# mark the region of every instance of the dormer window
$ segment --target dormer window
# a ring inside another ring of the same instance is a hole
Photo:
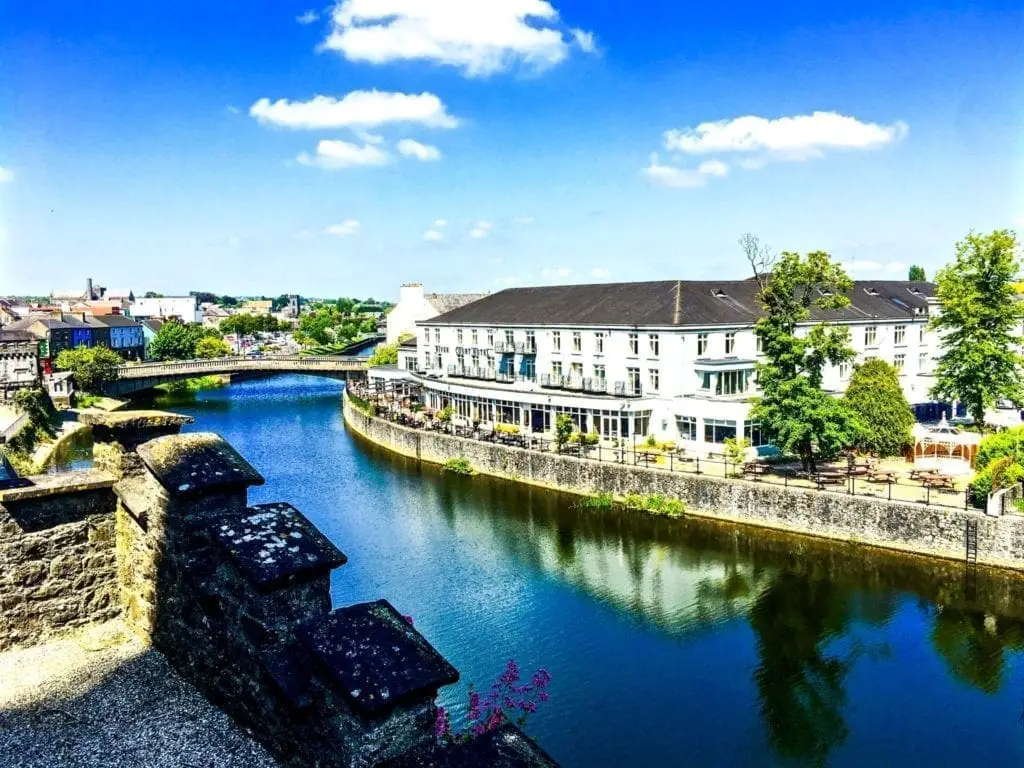
[[[867,295],[872,296],[878,296],[880,295],[877,289],[873,287],[865,287],[864,290]]]
[[[712,289],[711,294],[716,298],[726,298],[727,294],[721,289]]]

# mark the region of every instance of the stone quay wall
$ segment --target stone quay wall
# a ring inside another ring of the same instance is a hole
[[[34,643],[63,628],[120,617],[127,627],[163,653],[175,670],[245,727],[285,765],[322,768],[406,767],[434,765],[501,765],[510,768],[553,768],[555,762],[517,728],[509,724],[463,744],[435,743],[438,688],[458,681],[459,673],[386,599],[332,609],[330,572],[348,559],[298,510],[284,502],[249,506],[247,489],[264,478],[222,438],[212,433],[178,433],[191,418],[164,413],[135,411],[90,416],[97,444],[94,470],[24,478],[0,490],[0,648]]]
[[[860,543],[917,554],[964,561],[966,554],[967,525],[977,524],[977,560],[979,564],[1024,570],[1024,515],[992,517],[973,510],[963,510],[743,480],[721,478],[561,456],[405,427],[361,411],[346,395],[343,414],[348,428],[366,439],[399,454],[438,465],[452,458],[466,458],[477,472],[542,487],[582,494],[609,492],[620,497],[630,494],[660,494],[684,501],[688,514],[759,526],[801,534]]]

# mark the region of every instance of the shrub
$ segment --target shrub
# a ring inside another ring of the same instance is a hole
[[[888,363],[878,358],[864,362],[855,368],[844,397],[844,402],[855,415],[860,428],[856,447],[864,451],[875,452],[881,456],[901,455],[911,441],[911,428],[914,422],[914,417],[899,381],[896,369]]]
[[[724,440],[725,457],[728,461],[734,464],[738,464],[745,461],[746,451],[749,446],[749,441],[745,438],[739,438],[731,437]]]
[[[648,435],[645,441],[645,445],[649,448],[656,448],[658,444],[655,436],[652,434]]]
[[[611,510],[614,505],[614,498],[611,492],[600,492],[583,498],[578,505],[583,508],[592,509]]]
[[[449,422],[454,414],[454,409],[452,405],[448,404],[439,411],[437,412],[436,417],[439,421],[445,422]]]
[[[658,445],[659,449],[664,452],[669,453],[676,451],[677,446],[676,442],[672,441],[664,441]]]
[[[641,495],[637,494],[627,494],[622,501],[627,508],[647,512],[652,514],[673,517],[680,517],[685,511],[685,504],[681,500],[667,497],[660,494]]]
[[[555,441],[560,451],[568,441],[574,430],[574,423],[569,415],[564,413],[557,416],[555,422]]]
[[[497,423],[494,428],[496,432],[508,434],[519,434],[520,428],[516,425],[507,424],[501,423]]]
[[[979,471],[984,470],[994,459],[1005,456],[1015,456],[1019,461],[1024,460],[1024,424],[996,434],[985,436],[980,443],[975,462],[975,468]]]
[[[106,347],[100,346],[92,348],[81,346],[75,349],[67,349],[60,352],[55,361],[57,369],[71,371],[79,389],[94,392],[104,384],[117,378],[118,368],[123,361],[117,353]]]
[[[198,340],[196,344],[195,351],[196,357],[205,359],[229,356],[231,351],[228,345],[222,340],[212,336],[207,336]]]
[[[442,469],[446,472],[470,476],[475,474],[475,471],[467,458],[463,457],[448,459],[444,464]]]

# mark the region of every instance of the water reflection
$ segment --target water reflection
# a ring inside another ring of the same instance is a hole
[[[1024,650],[1024,622],[981,612],[952,607],[945,607],[934,611],[934,623],[930,638],[935,649],[954,678],[987,693],[997,693],[1007,681],[1006,653],[1010,650]]]

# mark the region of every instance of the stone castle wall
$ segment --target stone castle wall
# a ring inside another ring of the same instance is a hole
[[[689,514],[760,526],[814,536],[851,541],[918,554],[965,560],[967,521],[978,523],[978,563],[1024,570],[1024,516],[991,517],[975,511],[932,506],[823,491],[608,463],[533,451],[405,427],[362,412],[346,397],[343,411],[348,427],[363,437],[401,455],[436,464],[464,456],[477,472],[544,487],[583,494],[610,492],[620,497],[630,493],[659,494],[684,500]]]

